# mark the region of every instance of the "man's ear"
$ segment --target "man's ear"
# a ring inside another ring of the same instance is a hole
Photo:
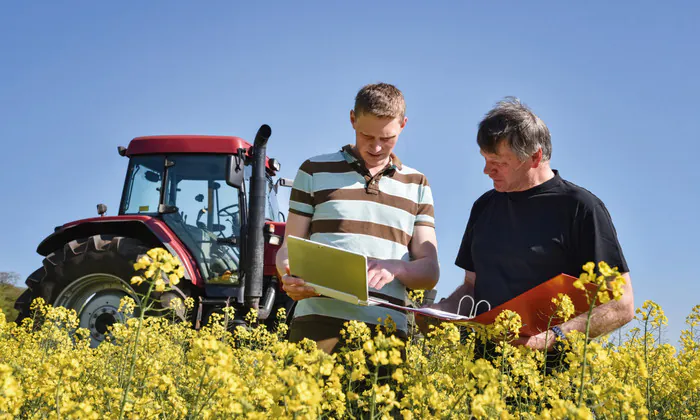
[[[353,127],[354,128],[356,120],[356,117],[353,109],[352,111],[351,109],[350,114],[350,120],[351,124]]]
[[[406,126],[408,119],[405,115],[401,124],[401,129],[402,129]]]
[[[541,162],[543,153],[542,152],[542,148],[540,147],[536,153],[532,155],[531,160],[532,158],[532,163],[531,167],[533,168],[537,168]]]

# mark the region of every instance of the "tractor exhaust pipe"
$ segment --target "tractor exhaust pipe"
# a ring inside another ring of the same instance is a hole
[[[271,128],[265,124],[258,129],[252,149],[252,173],[250,181],[250,190],[249,194],[250,200],[248,213],[249,217],[246,259],[247,268],[245,278],[245,301],[248,308],[259,309],[259,305],[263,292],[264,240],[263,234],[265,215],[266,180],[265,176],[266,166],[266,145],[271,134]]]

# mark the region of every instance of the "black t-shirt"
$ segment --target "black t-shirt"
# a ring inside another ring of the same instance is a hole
[[[493,308],[561,273],[578,277],[583,270],[581,266],[590,261],[596,263],[604,261],[622,273],[629,271],[610,216],[602,201],[590,192],[560,177],[558,171],[554,170],[555,176],[542,184],[525,191],[505,193],[490,190],[480,197],[473,205],[456,262],[459,267],[476,273],[475,296],[476,301],[486,299]],[[484,311],[486,305],[480,305],[480,313]]]

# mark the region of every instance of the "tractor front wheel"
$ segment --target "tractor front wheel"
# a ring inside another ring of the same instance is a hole
[[[118,311],[121,298],[128,296],[140,303],[139,294],[143,294],[142,290],[132,288],[129,282],[135,272],[133,265],[141,255],[145,254],[149,248],[142,241],[132,238],[104,235],[95,235],[87,238],[71,241],[62,248],[46,256],[42,267],[30,275],[26,281],[28,288],[17,300],[15,307],[19,312],[18,322],[31,315],[30,307],[33,300],[40,297],[53,306],[60,306],[75,310],[79,321],[79,327],[88,329],[91,337],[91,346],[95,347],[103,341],[110,325],[124,321],[124,315]]]

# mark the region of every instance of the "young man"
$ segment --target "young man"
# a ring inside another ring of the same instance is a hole
[[[561,273],[579,276],[585,263],[605,261],[612,267],[617,267],[625,279],[624,294],[619,302],[614,300],[593,309],[589,336],[594,337],[611,332],[629,322],[634,316],[634,300],[629,270],[610,216],[603,202],[590,192],[562,178],[557,170],[552,169],[549,162],[552,148],[549,130],[541,119],[515,98],[501,102],[489,112],[479,126],[477,141],[485,161],[484,173],[492,179],[494,188],[481,196],[473,205],[456,262],[466,273],[464,283],[449,297],[431,306],[456,313],[457,301],[467,293],[477,300],[486,299],[493,308]],[[571,330],[586,331],[586,314],[534,336],[520,338],[515,343],[542,350],[551,349],[557,336],[562,337]]]
[[[407,289],[431,289],[438,282],[439,274],[432,194],[426,176],[402,163],[393,151],[406,122],[404,95],[393,85],[380,83],[365,86],[357,93],[354,109],[350,111],[350,121],[355,132],[355,144],[345,146],[337,152],[312,157],[303,163],[297,173],[292,189],[284,242],[277,254],[276,262],[286,293],[297,302],[290,328],[290,341],[296,342],[304,338],[315,340],[320,348],[331,354],[339,342],[341,329],[347,320],[356,320],[371,324],[378,324],[389,316],[396,323],[399,337],[407,333],[407,321],[404,313],[386,308],[358,306],[318,295],[300,279],[288,275],[287,234],[301,237],[363,254],[369,257],[368,276],[370,295],[404,305]]]

